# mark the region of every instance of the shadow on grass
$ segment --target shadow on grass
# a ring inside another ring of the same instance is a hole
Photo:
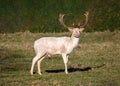
[[[78,72],[84,71],[88,71],[93,69],[100,68],[106,65],[104,64],[101,65],[93,67],[83,67],[85,68],[77,67],[72,67],[68,68],[68,72],[71,73],[69,72],[73,72],[80,71]],[[64,72],[64,69],[59,69],[57,70],[46,70],[46,72],[51,73],[55,73]]]

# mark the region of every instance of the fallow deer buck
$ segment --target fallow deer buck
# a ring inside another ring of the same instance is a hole
[[[41,68],[41,62],[45,57],[46,56],[58,54],[62,55],[63,61],[64,61],[65,69],[65,73],[68,74],[67,66],[68,58],[69,55],[72,51],[78,44],[80,36],[80,31],[81,33],[84,29],[84,28],[88,22],[88,18],[89,12],[87,12],[84,14],[86,18],[85,24],[81,26],[80,26],[77,28],[72,27],[68,27],[68,26],[64,24],[63,19],[63,18],[65,14],[60,14],[59,17],[59,21],[61,25],[62,25],[70,31],[72,35],[70,36],[72,37],[43,37],[39,39],[34,42],[34,47],[36,55],[33,59],[32,61],[31,72],[30,70],[31,74],[32,76],[33,74],[34,67],[37,61],[38,66],[38,72],[41,76],[41,71],[40,66]]]

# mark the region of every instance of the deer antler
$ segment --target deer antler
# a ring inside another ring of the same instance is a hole
[[[64,23],[63,19],[66,14],[59,14],[59,20],[60,24],[66,28],[70,29],[69,30],[74,28],[75,27],[70,27],[64,24]],[[84,15],[85,15],[86,19],[84,25],[80,26],[80,23],[78,24],[80,28],[82,28],[86,26],[88,22],[89,12],[87,10]]]
[[[85,14],[84,14],[86,18],[86,20],[84,24],[85,25],[80,26],[80,28],[81,28],[86,26],[88,22],[89,12],[87,10]]]
[[[67,14],[59,14],[59,20],[60,24],[64,26],[65,28],[72,29],[74,27],[68,27],[68,26],[64,24],[63,17]]]

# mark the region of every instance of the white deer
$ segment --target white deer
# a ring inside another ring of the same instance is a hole
[[[38,72],[41,76],[41,71],[40,67],[41,65],[41,61],[45,58],[46,54],[47,56],[52,55],[58,54],[62,55],[63,61],[64,61],[65,69],[65,73],[68,74],[67,66],[68,58],[69,55],[72,51],[78,44],[79,42],[80,32],[82,32],[88,21],[88,18],[89,12],[87,12],[84,14],[86,18],[85,24],[83,26],[79,26],[79,28],[69,27],[64,24],[63,19],[63,18],[65,14],[60,14],[59,17],[60,24],[64,26],[66,28],[72,33],[71,37],[43,37],[39,39],[34,42],[34,47],[36,55],[33,59],[32,61],[31,72],[30,70],[32,76],[33,74],[34,67],[37,61],[38,64]]]

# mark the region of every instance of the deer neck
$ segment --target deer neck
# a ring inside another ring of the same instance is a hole
[[[79,38],[77,38],[73,36],[71,36],[70,40],[71,40],[70,44],[72,47],[76,47],[77,46],[79,42]]]

